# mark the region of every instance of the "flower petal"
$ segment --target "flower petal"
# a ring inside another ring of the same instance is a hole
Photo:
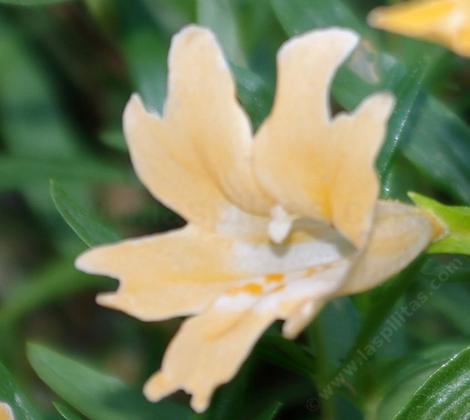
[[[332,128],[335,136],[334,145],[336,158],[330,185],[330,199],[331,219],[336,227],[357,246],[362,246],[367,239],[372,221],[379,192],[379,183],[374,165],[378,153],[385,137],[388,119],[393,108],[394,100],[390,94],[382,92],[371,96],[364,100],[352,114],[341,114],[333,121]]]
[[[304,273],[300,273],[298,278],[283,281],[279,284],[272,286],[271,290],[258,297],[254,287],[244,289],[244,293],[234,295],[228,294],[218,299],[207,311],[184,322],[180,330],[167,349],[160,372],[151,377],[145,387],[145,394],[151,401],[157,401],[179,389],[192,394],[192,406],[198,413],[206,409],[216,387],[230,380],[236,373],[265,329],[276,319],[286,319],[306,297],[322,299],[337,290],[348,268],[347,261],[341,261],[307,278]],[[262,288],[266,288],[266,278],[256,284]]]
[[[368,19],[371,26],[409,36],[436,42],[447,46],[459,54],[470,57],[470,7],[468,0],[416,0],[388,7],[379,7],[370,13]]]
[[[194,223],[213,228],[221,221],[223,211],[229,211],[233,205],[253,214],[268,215],[272,201],[259,186],[252,168],[252,135],[249,120],[237,101],[235,85],[226,62],[214,36],[209,30],[189,25],[173,38],[169,56],[169,69],[168,94],[163,118],[148,113],[136,95],[131,99],[125,111],[124,120],[125,131],[135,168],[141,179],[154,196]]]
[[[0,403],[0,420],[14,420],[15,418],[13,412],[11,408],[8,404],[1,402]]]
[[[367,247],[359,257],[341,290],[339,295],[347,295],[364,291],[377,286],[406,267],[424,250],[439,233],[433,221],[426,213],[418,208],[396,202],[384,201],[378,203],[376,219]]]
[[[106,275],[120,279],[120,287],[116,293],[109,293],[98,296],[98,303],[108,307],[121,310],[143,320],[150,320],[154,321],[198,312],[228,287],[234,281],[244,277],[246,273],[236,272],[230,259],[233,243],[228,237],[204,232],[194,226],[188,226],[179,230],[95,248],[82,254],[76,261],[77,268],[88,273]]]
[[[298,215],[332,222],[347,237],[356,245],[362,245],[367,234],[378,193],[378,185],[373,164],[378,150],[383,140],[387,122],[393,103],[390,95],[383,93],[370,97],[351,115],[341,115],[331,122],[328,97],[331,81],[335,72],[356,45],[358,38],[352,31],[340,29],[329,29],[309,33],[293,39],[283,46],[278,55],[278,80],[274,110],[258,132],[255,143],[255,169],[263,185],[287,211]]]
[[[351,253],[351,247],[328,226],[298,222],[289,238],[282,244],[271,244],[267,239],[250,242],[244,241],[228,236],[206,231],[193,225],[189,225],[179,230],[138,239],[125,241],[112,245],[98,247],[86,252],[77,259],[76,266],[81,270],[89,273],[106,275],[120,279],[120,286],[117,292],[98,296],[98,302],[103,305],[121,310],[143,320],[159,320],[177,316],[198,313],[228,288],[236,284],[240,280],[263,276],[272,273],[283,273],[303,269],[310,266],[330,263],[341,259]]]

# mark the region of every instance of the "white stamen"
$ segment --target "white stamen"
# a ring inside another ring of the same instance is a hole
[[[271,240],[278,244],[283,242],[286,238],[290,232],[294,220],[293,216],[286,212],[282,206],[278,205],[271,209],[271,220],[268,228],[268,232]]]

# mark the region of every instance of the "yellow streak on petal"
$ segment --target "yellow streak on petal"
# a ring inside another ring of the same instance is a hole
[[[242,286],[229,289],[227,293],[230,295],[236,295],[245,293],[253,295],[260,295],[263,293],[263,289],[262,285],[255,283],[249,283]]]
[[[265,278],[268,283],[276,282],[280,282],[284,280],[285,279],[285,275],[282,273],[273,273],[266,275],[266,277]]]

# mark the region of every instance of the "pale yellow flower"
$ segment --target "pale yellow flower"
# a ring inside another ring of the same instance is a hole
[[[3,402],[0,402],[0,420],[15,420],[13,412],[9,405]]]
[[[207,408],[214,389],[232,378],[266,328],[277,319],[285,320],[282,333],[289,338],[297,336],[327,302],[335,297],[363,291],[376,286],[408,265],[432,240],[435,231],[427,215],[414,207],[390,201],[378,201],[379,185],[373,162],[385,136],[387,123],[394,101],[389,93],[378,93],[366,99],[353,114],[342,113],[332,118],[329,106],[330,84],[337,69],[356,46],[359,38],[352,31],[335,28],[307,33],[288,41],[279,51],[277,91],[273,111],[253,138],[250,122],[237,100],[235,85],[224,57],[212,33],[200,27],[189,26],[174,37],[169,56],[169,90],[163,116],[147,111],[137,94],[130,99],[124,114],[124,128],[134,167],[141,180],[155,197],[188,220],[188,224],[179,230],[92,249],[78,258],[77,267],[86,272],[111,276],[121,280],[118,292],[98,296],[99,304],[123,311],[147,322],[190,315],[168,347],[161,369],[145,385],[145,395],[154,402],[181,388],[192,395],[192,407],[199,412]]]
[[[380,7],[372,11],[369,16],[369,22],[372,26],[389,31],[438,43],[443,45],[463,56],[470,57],[470,0],[414,0],[388,7]]]

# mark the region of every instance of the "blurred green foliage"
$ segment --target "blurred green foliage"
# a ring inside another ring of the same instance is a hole
[[[447,254],[423,256],[401,274],[376,290],[331,302],[296,343],[281,338],[277,324],[263,337],[237,377],[218,391],[208,413],[193,415],[181,394],[156,405],[145,402],[139,390],[146,377],[158,368],[164,349],[180,321],[148,325],[94,304],[96,291],[115,288],[115,281],[83,275],[73,268],[73,258],[87,246],[181,226],[183,221],[147,194],[133,175],[121,129],[121,113],[131,92],[138,91],[149,108],[162,110],[166,92],[166,59],[171,35],[192,21],[212,28],[222,44],[236,79],[240,100],[257,128],[270,110],[275,85],[275,52],[286,39],[307,30],[331,26],[351,27],[362,35],[362,42],[334,79],[331,101],[336,109],[352,110],[370,93],[383,89],[394,91],[398,103],[390,122],[388,137],[377,163],[384,197],[406,200],[410,189],[454,205],[470,205],[469,63],[436,46],[373,30],[364,23],[367,12],[384,1],[323,0],[0,0],[0,289],[0,400],[10,403],[18,419],[161,419],[292,419],[379,419],[458,418],[469,410],[470,257]],[[422,302],[389,336],[390,320],[403,308],[410,308]],[[366,361],[360,355],[381,337],[382,343]],[[27,347],[28,341],[44,342]]]

